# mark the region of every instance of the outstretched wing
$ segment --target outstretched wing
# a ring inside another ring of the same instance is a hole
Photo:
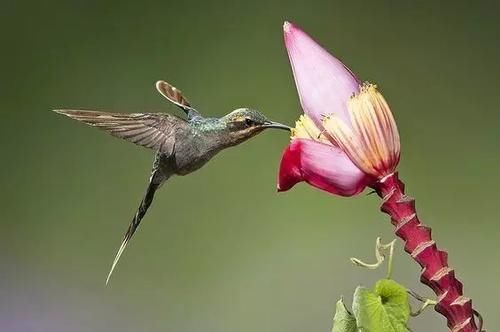
[[[201,116],[190,104],[186,98],[183,95],[181,91],[168,83],[160,80],[161,81],[156,82],[156,87],[159,93],[163,95],[165,98],[179,107],[186,113],[189,119],[199,116]]]
[[[133,143],[165,153],[171,153],[175,143],[175,129],[185,121],[168,114],[156,113],[136,113],[128,114],[81,110],[53,110],[56,112],[105,131],[116,137],[124,139]]]

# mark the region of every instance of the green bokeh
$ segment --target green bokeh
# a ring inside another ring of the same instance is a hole
[[[267,132],[239,147],[226,151],[193,175],[174,179],[163,187],[140,229],[122,259],[108,288],[104,286],[105,277],[122,235],[142,195],[149,173],[152,153],[50,112],[55,107],[73,107],[129,112],[150,110],[176,112],[153,88],[155,80],[164,79],[181,88],[201,112],[216,117],[240,106],[254,106],[276,120],[293,124],[300,110],[283,42],[281,26],[284,19],[295,21],[351,67],[360,77],[378,83],[392,107],[403,139],[400,172],[409,192],[416,197],[421,219],[433,227],[438,245],[450,251],[450,261],[491,331],[499,328],[498,304],[500,272],[498,253],[500,226],[498,214],[500,97],[497,80],[500,75],[500,7],[498,1],[202,1],[4,1],[0,12],[1,56],[1,159],[0,322],[2,331],[177,331],[242,331],[302,332],[329,330],[336,301],[342,294],[349,298],[357,284],[370,285],[384,273],[364,271],[349,265],[350,256],[372,257],[376,235],[388,240],[394,236],[388,219],[378,211],[379,200],[373,195],[344,199],[327,195],[303,184],[282,195],[275,192],[276,173],[282,150],[289,140],[284,132]],[[418,282],[419,267],[403,252],[398,241],[394,278],[422,294],[431,293]],[[410,322],[414,331],[446,331],[444,319],[431,310]]]

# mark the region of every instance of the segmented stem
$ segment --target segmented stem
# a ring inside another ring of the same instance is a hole
[[[455,276],[454,270],[448,266],[448,254],[444,251],[439,250],[431,236],[431,229],[421,224],[415,211],[415,200],[404,193],[404,184],[398,179],[398,174],[394,173],[376,184],[374,188],[379,196],[384,200],[380,209],[391,217],[391,221],[395,227],[395,234],[405,242],[404,250],[423,268],[420,280],[434,291],[438,298],[434,309],[447,318],[447,324],[452,332],[477,332],[478,329],[474,320],[474,313],[471,300],[463,295],[463,285]]]

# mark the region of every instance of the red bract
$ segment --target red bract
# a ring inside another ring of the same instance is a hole
[[[287,191],[299,182],[304,181],[315,187],[336,195],[351,196],[359,193],[367,186],[374,188],[379,195],[384,198],[383,211],[389,214],[396,227],[396,234],[406,242],[405,250],[424,268],[421,280],[432,288],[438,296],[436,310],[447,318],[449,327],[453,332],[477,331],[470,299],[463,296],[462,285],[455,277],[453,270],[447,266],[447,253],[438,250],[431,237],[430,228],[421,225],[414,209],[414,201],[405,196],[402,182],[398,179],[396,170],[400,157],[400,140],[396,124],[388,104],[375,85],[360,82],[352,72],[305,33],[291,23],[284,22],[284,38],[304,114],[300,118],[292,132],[291,143],[284,151],[278,176],[278,191]]]
[[[289,189],[295,184],[300,181],[305,180],[311,185],[334,194],[345,196],[352,196],[362,191],[370,180],[364,173],[354,166],[350,159],[337,147],[307,139],[295,138],[287,148],[283,156],[280,168],[280,174],[278,190],[285,191]]]

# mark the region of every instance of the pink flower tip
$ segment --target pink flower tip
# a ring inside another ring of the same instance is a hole
[[[324,114],[335,114],[348,123],[350,122],[347,109],[347,101],[351,96],[359,91],[360,82],[350,70],[340,61],[333,56],[299,27],[289,21],[285,21],[283,26],[285,47],[286,46],[295,81],[299,94],[300,103],[305,113],[315,122],[317,126],[321,127],[321,120]]]
[[[289,21],[285,20],[283,24],[283,29],[285,38],[286,40],[287,35],[291,35],[295,32],[302,32],[302,30],[297,26],[293,23]]]
[[[283,24],[283,31],[286,33],[288,33],[293,26],[293,24],[288,21],[285,20]]]

